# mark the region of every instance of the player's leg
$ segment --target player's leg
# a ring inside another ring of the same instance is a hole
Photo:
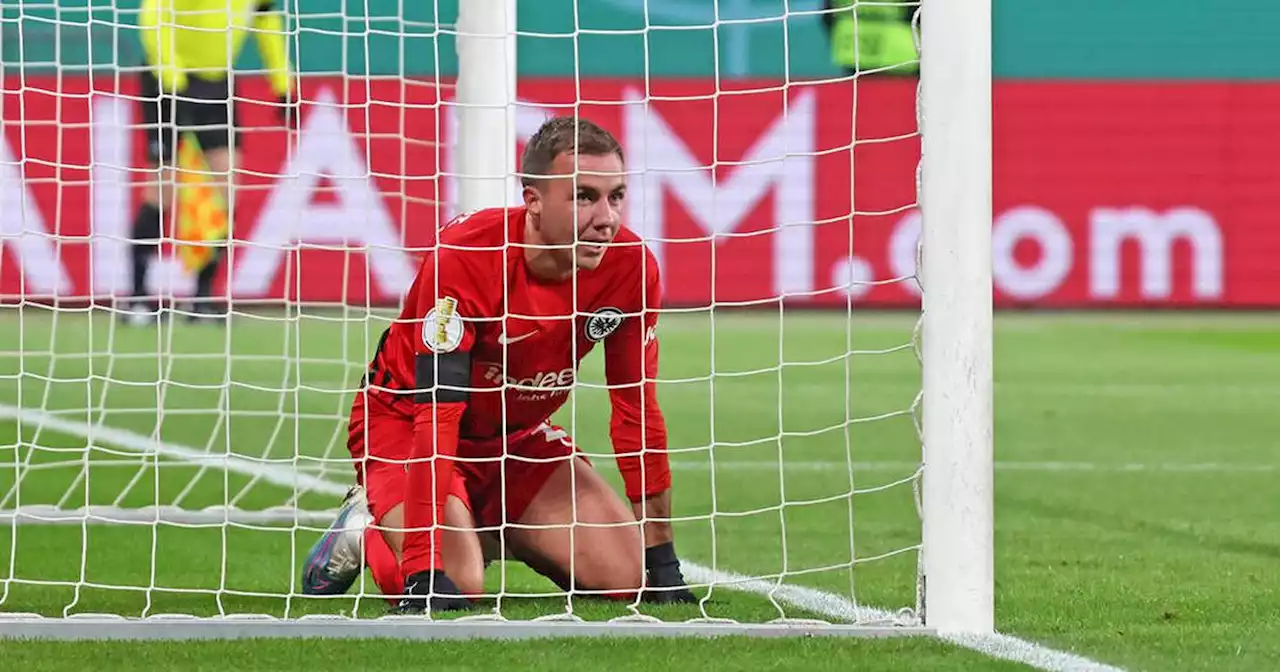
[[[309,552],[303,573],[303,594],[321,595],[345,594],[356,581],[362,568],[368,566],[376,584],[383,594],[397,603],[404,592],[404,580],[400,565],[404,536],[404,510],[402,498],[381,516],[371,512],[377,510],[360,486],[356,486],[349,494],[335,521]],[[456,495],[451,495],[446,502],[445,523],[449,528],[443,536],[445,573],[463,596],[483,593],[484,561],[480,542],[467,504]],[[371,491],[380,494],[374,501],[385,501],[385,495],[395,491],[396,469],[377,472],[367,479]],[[399,492],[403,492],[403,477],[401,475]],[[364,565],[360,562],[363,547]]]
[[[192,104],[189,122],[202,149],[214,181],[229,209],[228,216],[235,212],[231,199],[235,178],[236,159],[239,152],[238,134],[236,129],[237,117],[229,83],[225,80],[207,81],[192,78],[193,86],[202,87],[201,91],[195,92],[203,101]],[[190,308],[195,319],[224,316],[227,311],[226,303],[212,299],[213,285],[225,254],[225,247],[215,247],[209,261],[197,274],[194,300]],[[229,222],[230,227],[234,230],[234,222]]]
[[[474,519],[467,503],[455,493],[446,499],[445,520],[446,529],[442,535],[444,571],[464,595],[478,595],[483,593],[484,575],[484,556],[480,539],[476,532]],[[391,509],[380,521],[370,528],[370,532],[375,532],[395,560],[394,572],[396,588],[394,592],[388,593],[385,584],[390,582],[392,575],[390,566],[377,567],[370,559],[370,567],[379,586],[388,594],[397,594],[400,586],[399,560],[402,556],[403,543],[404,511],[402,503]],[[366,538],[366,543],[372,546],[378,543]]]
[[[403,502],[396,505],[383,516],[374,519],[371,525],[363,531],[362,540],[365,550],[365,563],[373,577],[374,582],[383,595],[394,605],[403,593],[403,580],[400,564],[403,536]]]
[[[597,472],[583,459],[575,458],[556,467],[518,521],[520,527],[509,529],[507,536],[513,555],[564,589],[595,592],[599,594],[632,596],[643,587],[643,545],[633,514]]]
[[[175,114],[175,99],[169,96],[161,96],[158,83],[149,70],[140,74],[139,105],[146,139],[147,173],[139,204],[131,228],[131,293],[122,316],[126,323],[140,325],[153,323],[159,316],[160,303],[147,297],[147,276],[151,262],[157,255],[163,227],[163,216],[172,206],[174,176],[172,166],[173,151],[176,144],[176,127],[173,122]]]
[[[375,526],[383,520],[389,511],[402,505],[405,486],[405,474],[402,461],[404,440],[412,441],[412,423],[390,412],[383,403],[359,391],[353,401],[348,427],[348,449],[353,461],[358,491],[349,494],[334,522],[314,544],[303,567],[302,582],[304,594],[344,594],[358,578],[363,566],[359,561],[363,545],[365,560],[373,570],[376,583],[387,595],[399,595],[402,591],[398,563]],[[359,525],[351,516],[360,516]],[[347,561],[351,557],[357,558],[355,563]]]
[[[482,593],[484,564],[479,541],[476,537],[467,487],[465,483],[466,471],[464,465],[456,463],[443,509],[441,517],[444,527],[441,533],[441,566],[411,572],[402,567],[404,597],[396,607],[398,612],[407,614],[471,609],[473,605],[466,596]],[[395,546],[403,551],[405,536],[402,532]],[[401,515],[398,524],[402,529],[405,525],[407,515]],[[401,491],[401,497],[408,497],[408,489]]]
[[[403,546],[404,500],[407,477],[404,467],[405,449],[413,440],[412,420],[390,411],[385,404],[359,393],[354,403],[349,426],[348,448],[355,462],[357,481],[362,487],[354,498],[349,497],[337,519],[313,546],[303,570],[303,591],[307,594],[343,594],[358,579],[362,566],[357,559],[363,556],[384,596],[399,596],[406,592],[400,561]],[[445,576],[451,579],[456,571],[459,580],[440,587],[431,599],[433,609],[456,609],[470,606],[464,599],[447,597],[455,590],[463,594],[480,593],[483,587],[483,561],[473,528],[466,491],[460,475],[456,475],[445,510],[445,525],[455,530],[446,533],[444,542]],[[359,506],[363,516],[348,511]]]
[[[638,525],[630,508],[583,457],[572,457],[574,450],[563,429],[547,427],[511,450],[529,457],[563,456],[564,461],[546,462],[507,461],[508,511],[519,525],[508,528],[504,534],[513,555],[563,588],[617,596],[634,596],[643,586],[643,545]],[[522,501],[532,487],[536,492],[526,503]]]

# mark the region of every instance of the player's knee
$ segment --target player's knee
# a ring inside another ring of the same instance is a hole
[[[640,563],[622,562],[608,567],[593,583],[592,589],[602,591],[607,595],[620,599],[624,599],[643,588],[643,573]]]
[[[463,594],[476,595],[483,593],[484,585],[484,561],[483,548],[480,537],[476,532],[474,518],[462,497],[453,493],[447,499],[445,507],[445,530],[441,536],[444,547],[443,557],[447,574]]]
[[[611,540],[594,548],[585,548],[578,553],[577,566],[581,568],[581,573],[576,582],[582,589],[594,591],[603,591],[605,595],[625,599],[625,595],[634,593],[643,587],[644,573],[642,563],[642,556],[638,539],[630,539],[633,535],[613,534]]]
[[[453,567],[446,572],[463,595],[476,596],[483,594],[484,590],[484,569],[482,563],[476,563],[461,567]]]
[[[444,535],[444,571],[464,595],[481,595],[484,591],[484,576],[485,566],[478,543],[474,537],[474,533],[462,532],[455,532]]]

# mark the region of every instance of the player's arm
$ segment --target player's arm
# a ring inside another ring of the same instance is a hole
[[[268,77],[275,93],[282,98],[290,96],[291,88],[285,22],[282,13],[275,8],[275,0],[259,0],[256,13],[255,32],[260,54],[268,72]]]
[[[431,572],[443,572],[440,528],[455,466],[452,457],[456,456],[461,419],[469,398],[471,350],[474,339],[474,326],[466,318],[475,316],[476,307],[467,288],[466,276],[451,258],[440,259],[433,253],[424,262],[417,279],[415,315],[421,316],[421,324],[415,325],[414,390],[414,442],[408,467],[405,503],[405,535],[402,569],[408,588],[416,574],[419,582]],[[438,576],[435,592],[440,592]]]
[[[659,307],[661,303],[661,286],[656,263],[646,252],[643,314],[625,318],[621,326],[605,340],[606,381],[609,386],[612,411],[610,427],[611,439],[626,492],[636,511],[637,518],[645,519],[646,567],[649,587],[681,587],[681,590],[651,593],[659,601],[694,601],[694,596],[686,588],[674,547],[674,536],[671,524],[671,475],[667,453],[667,428],[657,399],[656,378],[658,374],[659,348],[656,332]]]
[[[292,86],[287,47],[286,26],[283,14],[275,8],[275,0],[259,0],[256,10],[255,31],[259,52],[266,67],[269,81],[281,104],[280,112],[287,127],[296,125],[296,99]]]
[[[138,24],[140,29],[140,37],[147,63],[151,66],[163,93],[175,94],[185,89],[187,85],[187,77],[184,66],[176,51],[175,38],[175,15],[173,9],[173,0],[143,0],[139,10]]]
[[[666,452],[667,432],[664,417],[658,403],[656,388],[658,369],[658,345],[656,330],[661,294],[656,264],[650,264],[646,272],[644,308],[642,314],[625,317],[620,326],[604,340],[606,379],[610,389],[611,410],[610,437],[624,482],[627,498],[636,505],[660,506],[658,497],[670,489],[671,475]],[[669,522],[655,521],[646,528],[647,545],[669,541],[671,536]]]

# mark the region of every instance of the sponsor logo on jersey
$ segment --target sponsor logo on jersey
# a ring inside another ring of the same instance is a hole
[[[424,345],[430,350],[441,354],[451,352],[461,344],[464,331],[462,321],[457,312],[457,300],[452,297],[443,297],[437,301],[434,308],[425,315],[422,330],[422,337]]]
[[[487,381],[497,384],[502,384],[523,389],[546,388],[569,388],[574,384],[575,376],[575,367],[567,367],[558,371],[543,371],[524,378],[517,378],[505,374],[503,367],[497,363],[489,365],[486,369],[484,376]]]
[[[576,372],[575,367],[569,367],[556,371],[540,371],[526,377],[518,378],[505,374],[502,364],[492,363],[487,366],[484,373],[484,379],[490,383],[510,388],[519,401],[542,401],[557,396],[567,395],[575,382]]]
[[[623,312],[617,308],[611,307],[606,307],[598,310],[585,321],[584,334],[591,341],[598,342],[606,338],[622,325],[623,318]]]

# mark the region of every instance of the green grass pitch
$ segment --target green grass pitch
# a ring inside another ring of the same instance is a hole
[[[1280,317],[1191,313],[999,314],[996,338],[996,625],[1003,632],[1129,669],[1260,669],[1280,658],[1279,519]],[[885,610],[913,606],[920,526],[910,485],[920,451],[909,409],[919,389],[920,368],[909,346],[915,315],[855,313],[850,328],[843,313],[719,313],[663,317],[661,396],[672,434],[675,475],[680,555],[701,566],[829,591]],[[167,458],[143,458],[115,442],[38,427],[41,417],[94,422],[143,440],[155,432],[164,445],[249,456],[277,475],[296,470],[343,486],[351,482],[342,429],[354,387],[388,315],[329,309],[237,315],[230,329],[181,323],[138,329],[119,327],[105,311],[54,311],[30,305],[0,312],[0,509],[39,504],[210,507],[230,502],[249,510],[291,503],[292,490],[258,477]],[[73,525],[0,527],[0,611],[69,614],[259,613],[280,616],[339,613],[379,616],[386,608],[369,581],[362,596],[310,600],[298,596],[298,565],[320,530],[287,526]],[[310,669],[323,665],[396,667],[601,669],[708,666],[717,669],[1014,669],[1018,666],[930,639],[901,640],[561,641],[510,643],[307,642],[0,644],[0,658],[15,669],[77,668],[90,655],[103,666]],[[625,605],[544,596],[555,588],[512,562],[490,567],[489,590],[511,596],[484,604],[513,619],[572,611],[593,621],[628,614]],[[607,441],[607,405],[598,353],[585,362],[581,387],[558,418],[617,486]],[[785,600],[716,587],[704,615],[748,621],[821,616]],[[640,612],[677,621],[703,615],[698,607],[642,608]],[[306,509],[332,509],[338,497],[313,491],[296,502]]]

